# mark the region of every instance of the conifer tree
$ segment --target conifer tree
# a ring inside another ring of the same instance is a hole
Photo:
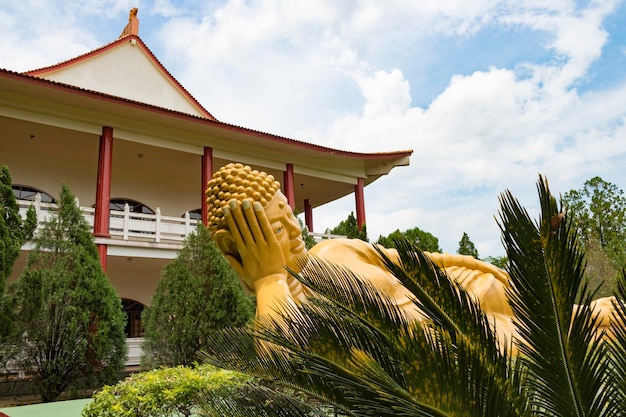
[[[64,184],[61,189],[58,211],[45,225],[35,240],[36,248],[29,255],[26,267],[17,281],[9,288],[9,299],[17,336],[14,341],[19,349],[18,363],[22,369],[34,371],[34,381],[43,402],[54,401],[65,389],[94,381],[108,383],[114,381],[123,367],[126,355],[125,332],[125,317],[121,305],[121,300],[109,282],[99,262],[99,255],[87,222],[82,215],[68,186]]]
[[[479,260],[479,255],[477,250],[474,244],[470,239],[468,234],[465,231],[459,243],[459,247],[457,251],[458,254],[471,256]]]
[[[331,234],[341,235],[345,236],[350,239],[359,239],[368,242],[368,239],[365,224],[359,229],[357,220],[353,212],[351,212],[347,219],[340,222],[336,227],[331,230]]]
[[[33,207],[28,210],[26,220],[22,219],[19,213],[19,207],[12,189],[12,179],[8,168],[5,164],[0,172],[0,298],[4,292],[5,283],[12,270],[21,248],[25,241],[31,237],[36,226],[36,215]]]
[[[7,342],[12,329],[12,324],[10,318],[9,306],[3,303],[6,281],[12,272],[14,264],[19,255],[21,248],[25,241],[31,238],[37,224],[35,209],[31,206],[27,212],[26,220],[21,218],[19,211],[19,207],[12,189],[12,179],[8,168],[5,164],[0,171],[0,369],[2,369],[14,350],[12,344]]]
[[[153,296],[151,306],[146,307],[142,315],[145,341],[143,347],[145,365],[190,365],[197,360],[196,354],[202,348],[209,335],[224,327],[241,326],[248,322],[254,315],[254,309],[252,301],[244,292],[239,283],[239,278],[213,242],[206,227],[200,224],[197,230],[188,237],[183,248],[176,259],[163,269],[161,279]]]

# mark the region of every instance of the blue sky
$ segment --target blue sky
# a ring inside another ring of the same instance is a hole
[[[533,214],[537,208],[536,183],[539,174],[546,175],[555,194],[581,188],[585,181],[597,175],[625,190],[626,142],[626,3],[619,0],[572,1],[514,0],[351,0],[229,0],[219,1],[119,0],[63,1],[25,0],[0,2],[0,67],[20,71],[50,65],[96,48],[116,39],[125,25],[130,7],[139,7],[140,37],[178,80],[219,120],[335,148],[369,152],[414,149],[411,164],[365,188],[369,238],[416,226],[437,236],[444,251],[455,252],[463,232],[467,232],[482,256],[503,255],[496,221],[499,194],[509,188]],[[352,196],[314,210],[316,231],[334,226],[355,208]]]

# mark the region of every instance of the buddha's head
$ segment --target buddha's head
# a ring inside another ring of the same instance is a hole
[[[208,183],[206,192],[208,215],[208,227],[212,237],[224,255],[233,263],[230,257],[241,260],[229,230],[224,219],[223,208],[233,200],[241,202],[247,199],[253,202],[258,202],[263,206],[269,221],[282,249],[286,264],[290,269],[298,270],[298,258],[306,252],[306,248],[302,238],[302,230],[286,198],[280,190],[280,183],[271,175],[254,170],[247,166],[231,163],[219,169]]]

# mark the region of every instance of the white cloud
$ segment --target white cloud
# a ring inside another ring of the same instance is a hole
[[[467,232],[483,256],[499,254],[499,234],[493,217],[498,209],[497,194],[508,188],[533,210],[536,199],[535,182],[539,172],[548,176],[556,193],[576,188],[595,174],[626,187],[621,169],[626,153],[626,85],[616,82],[606,91],[594,90],[589,69],[601,56],[610,34],[603,21],[618,9],[619,0],[596,0],[582,5],[570,0],[473,0],[404,0],[345,2],[328,1],[298,2],[287,0],[227,0],[219,2],[158,0],[139,3],[142,38],[149,34],[154,44],[148,44],[166,66],[209,111],[223,121],[338,148],[367,152],[414,149],[410,167],[399,168],[365,189],[369,237],[417,226],[436,235],[445,250],[455,251],[463,231]],[[132,1],[97,1],[75,8],[71,3],[24,1],[0,8],[1,67],[22,70],[48,65],[92,49],[115,39],[93,31],[94,24],[110,17],[115,37],[122,29]],[[541,32],[545,55],[503,63],[482,62],[478,71],[456,63],[472,58],[457,49],[458,56],[446,56],[437,48],[440,41],[464,41],[487,34],[515,36]],[[452,68],[447,84],[427,100],[417,99],[410,80],[431,78],[422,68],[439,69],[439,65]],[[315,209],[315,229],[335,226],[355,208],[352,195],[327,207]],[[150,27],[149,15],[167,18],[161,27]],[[418,54],[413,58],[388,62],[389,54]],[[587,86],[585,94],[578,92],[582,84]],[[421,66],[421,60],[438,64]]]

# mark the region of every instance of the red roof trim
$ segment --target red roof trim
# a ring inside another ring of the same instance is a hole
[[[168,109],[115,96],[41,78],[24,73],[19,73],[0,68],[0,76],[7,78],[12,78],[48,87],[78,95],[108,102],[132,107],[174,117],[192,122],[214,125],[223,129],[270,141],[299,147],[323,153],[368,160],[387,159],[407,157],[412,154],[414,150],[407,150],[388,152],[366,153],[339,150],[296,140],[239,126],[226,123],[213,119],[208,119]]]
[[[120,45],[135,40],[138,44],[154,63],[175,86],[179,91],[189,99],[206,118],[213,120],[218,120],[213,116],[185,89],[160,62],[152,52],[138,36],[133,35],[129,35],[118,39],[115,41],[94,50],[54,65],[49,66],[25,72],[22,74],[36,77],[59,70],[63,68],[69,67],[79,62],[85,61],[94,56],[99,55],[109,50],[114,49]]]

